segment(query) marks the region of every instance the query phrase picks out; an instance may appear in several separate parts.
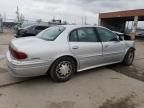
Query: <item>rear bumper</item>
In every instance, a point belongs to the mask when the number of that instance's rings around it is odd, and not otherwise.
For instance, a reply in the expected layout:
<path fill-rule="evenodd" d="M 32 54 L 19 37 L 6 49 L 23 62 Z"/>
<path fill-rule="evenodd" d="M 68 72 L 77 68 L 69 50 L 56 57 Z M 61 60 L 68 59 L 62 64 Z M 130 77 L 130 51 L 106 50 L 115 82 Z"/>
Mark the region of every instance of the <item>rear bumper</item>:
<path fill-rule="evenodd" d="M 27 77 L 38 76 L 46 74 L 49 68 L 51 63 L 49 62 L 51 61 L 43 61 L 41 60 L 37 61 L 39 60 L 35 61 L 19 61 L 12 59 L 12 58 L 9 52 L 7 52 L 7 57 L 6 61 L 8 66 L 9 71 L 12 76 L 19 77 Z"/>

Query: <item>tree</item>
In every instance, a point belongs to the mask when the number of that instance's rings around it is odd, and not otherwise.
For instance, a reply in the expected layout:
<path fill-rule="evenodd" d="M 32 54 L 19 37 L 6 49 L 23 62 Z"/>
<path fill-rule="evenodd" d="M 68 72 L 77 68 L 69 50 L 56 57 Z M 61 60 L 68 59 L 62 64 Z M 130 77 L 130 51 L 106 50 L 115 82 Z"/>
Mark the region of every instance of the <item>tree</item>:
<path fill-rule="evenodd" d="M 25 19 L 24 15 L 22 14 L 21 13 L 19 20 L 20 25 L 22 25 L 24 23 Z"/>
<path fill-rule="evenodd" d="M 20 14 L 18 6 L 17 7 L 16 13 L 18 26 L 20 26 L 21 28 L 21 26 L 24 22 L 25 19 L 23 14 Z"/>

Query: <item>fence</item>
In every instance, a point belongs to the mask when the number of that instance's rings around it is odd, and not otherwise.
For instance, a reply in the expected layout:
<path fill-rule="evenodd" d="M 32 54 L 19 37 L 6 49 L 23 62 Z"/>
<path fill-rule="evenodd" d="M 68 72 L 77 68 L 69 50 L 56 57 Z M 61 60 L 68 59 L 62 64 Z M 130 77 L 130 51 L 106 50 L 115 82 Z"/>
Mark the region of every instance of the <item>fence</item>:
<path fill-rule="evenodd" d="M 77 16 L 69 16 L 53 17 L 53 19 L 51 15 L 51 19 L 53 20 L 48 19 L 47 21 L 44 21 L 40 19 L 34 20 L 27 19 L 23 19 L 22 23 L 18 23 L 17 19 L 9 18 L 1 18 L 0 16 L 0 32 L 3 32 L 3 29 L 7 28 L 9 29 L 13 29 L 17 26 L 23 27 L 31 25 L 36 25 L 34 24 L 38 25 L 36 24 L 43 25 L 51 25 L 60 23 L 61 24 L 93 24 L 90 22 L 95 21 L 95 25 L 97 21 L 97 17 L 83 16 L 85 17 Z M 56 22 L 59 21 L 60 18 L 60 22 Z M 58 19 L 58 20 L 54 20 L 57 19 Z"/>
<path fill-rule="evenodd" d="M 1 22 L 3 22 L 1 17 L 0 20 L 0 33 L 4 32 L 3 31 L 3 23 Z"/>

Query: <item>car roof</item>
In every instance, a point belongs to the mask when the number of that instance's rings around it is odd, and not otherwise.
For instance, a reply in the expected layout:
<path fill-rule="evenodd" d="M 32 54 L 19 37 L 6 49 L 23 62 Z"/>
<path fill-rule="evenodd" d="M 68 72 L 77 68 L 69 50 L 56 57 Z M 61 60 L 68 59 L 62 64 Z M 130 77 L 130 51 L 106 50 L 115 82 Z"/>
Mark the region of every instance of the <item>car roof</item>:
<path fill-rule="evenodd" d="M 46 25 L 40 25 L 32 24 L 34 25 L 29 25 L 21 28 L 26 29 L 32 27 L 36 27 L 40 26 L 45 27 L 50 27 Z"/>
<path fill-rule="evenodd" d="M 64 27 L 68 28 L 72 28 L 85 27 L 96 27 L 92 25 L 61 25 Z"/>
<path fill-rule="evenodd" d="M 33 26 L 37 26 L 48 27 L 48 25 L 31 25 Z"/>
<path fill-rule="evenodd" d="M 112 31 L 115 33 L 120 35 L 124 35 L 125 34 L 117 31 Z"/>
<path fill-rule="evenodd" d="M 57 26 L 62 26 L 68 29 L 74 29 L 84 27 L 98 27 L 105 28 L 105 27 L 94 25 L 59 25 Z"/>

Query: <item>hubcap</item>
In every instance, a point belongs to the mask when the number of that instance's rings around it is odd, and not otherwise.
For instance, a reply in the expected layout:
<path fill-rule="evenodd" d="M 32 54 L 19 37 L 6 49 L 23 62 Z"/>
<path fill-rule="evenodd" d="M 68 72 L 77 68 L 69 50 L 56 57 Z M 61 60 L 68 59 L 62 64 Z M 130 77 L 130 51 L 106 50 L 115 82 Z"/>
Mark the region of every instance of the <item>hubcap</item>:
<path fill-rule="evenodd" d="M 128 56 L 128 62 L 131 63 L 133 62 L 134 56 L 133 52 L 130 52 Z"/>
<path fill-rule="evenodd" d="M 58 77 L 62 78 L 66 78 L 67 77 L 71 74 L 72 70 L 72 66 L 70 62 L 68 61 L 64 61 L 60 62 L 56 68 L 56 72 L 58 76 Z"/>

